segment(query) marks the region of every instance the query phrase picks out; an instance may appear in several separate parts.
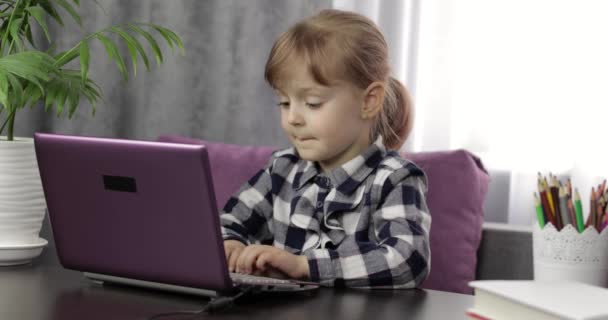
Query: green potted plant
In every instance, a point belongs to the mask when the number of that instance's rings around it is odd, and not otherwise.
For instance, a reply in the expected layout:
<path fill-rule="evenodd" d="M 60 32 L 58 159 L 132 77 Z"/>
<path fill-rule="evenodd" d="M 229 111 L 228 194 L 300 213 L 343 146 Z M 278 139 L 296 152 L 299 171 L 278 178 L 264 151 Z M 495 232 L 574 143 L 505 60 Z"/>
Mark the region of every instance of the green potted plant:
<path fill-rule="evenodd" d="M 127 59 L 131 59 L 134 75 L 140 60 L 149 71 L 151 55 L 145 51 L 151 51 L 158 64 L 162 63 L 163 56 L 157 38 L 166 42 L 173 52 L 176 47 L 183 55 L 183 42 L 176 33 L 162 26 L 146 23 L 127 23 L 108 27 L 86 35 L 71 47 L 57 52 L 46 22 L 53 20 L 60 25 L 64 25 L 62 15 L 68 15 L 82 26 L 82 19 L 78 12 L 80 0 L 0 0 L 0 265 L 23 263 L 32 259 L 25 254 L 18 257 L 2 254 L 2 249 L 22 247 L 29 244 L 40 250 L 30 250 L 30 256 L 36 256 L 47 242 L 38 236 L 46 208 L 34 151 L 32 137 L 14 137 L 14 130 L 18 112 L 27 106 L 42 105 L 48 113 L 54 108 L 56 116 L 66 114 L 71 119 L 83 97 L 91 104 L 94 115 L 96 102 L 101 98 L 101 88 L 89 77 L 89 62 L 93 57 L 89 46 L 92 41 L 102 42 L 108 58 L 114 61 L 124 80 L 128 81 Z M 32 38 L 36 31 L 44 33 L 49 49 L 41 50 Z M 118 48 L 117 42 L 123 42 L 128 51 L 124 58 Z"/>

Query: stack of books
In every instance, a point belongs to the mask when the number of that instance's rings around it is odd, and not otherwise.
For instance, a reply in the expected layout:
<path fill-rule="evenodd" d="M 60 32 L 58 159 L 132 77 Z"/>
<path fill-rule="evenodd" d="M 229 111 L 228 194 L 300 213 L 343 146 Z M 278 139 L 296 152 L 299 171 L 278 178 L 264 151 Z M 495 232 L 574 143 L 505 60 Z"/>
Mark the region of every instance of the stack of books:
<path fill-rule="evenodd" d="M 546 320 L 561 319 L 594 320 L 608 320 L 608 289 L 577 282 L 550 282 L 519 280 L 485 280 L 483 281 L 473 281 L 468 284 L 474 288 L 474 306 L 466 312 L 469 319 L 483 320 L 520 319 L 531 319 Z"/>

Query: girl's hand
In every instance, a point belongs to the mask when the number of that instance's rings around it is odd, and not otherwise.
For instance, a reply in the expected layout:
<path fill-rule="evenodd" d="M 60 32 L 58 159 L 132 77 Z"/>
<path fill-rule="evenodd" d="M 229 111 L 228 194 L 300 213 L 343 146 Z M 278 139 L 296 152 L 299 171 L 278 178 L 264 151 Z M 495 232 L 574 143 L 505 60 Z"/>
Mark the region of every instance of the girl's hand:
<path fill-rule="evenodd" d="M 291 278 L 298 279 L 309 279 L 309 274 L 308 259 L 302 255 L 295 255 L 281 249 L 272 246 L 264 245 L 248 245 L 239 255 L 236 264 L 236 272 L 250 274 L 272 274 L 278 271 Z"/>
<path fill-rule="evenodd" d="M 236 268 L 236 262 L 243 250 L 246 246 L 242 242 L 235 240 L 226 240 L 224 242 L 225 254 L 228 266 L 229 272 L 235 272 Z"/>

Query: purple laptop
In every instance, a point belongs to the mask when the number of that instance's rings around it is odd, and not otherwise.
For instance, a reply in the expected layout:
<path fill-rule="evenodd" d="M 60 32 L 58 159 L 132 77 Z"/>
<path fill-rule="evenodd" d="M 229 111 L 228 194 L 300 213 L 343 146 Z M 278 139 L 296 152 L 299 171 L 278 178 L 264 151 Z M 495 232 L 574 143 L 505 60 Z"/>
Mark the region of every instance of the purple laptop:
<path fill-rule="evenodd" d="M 305 282 L 229 274 L 226 262 L 207 151 L 203 145 L 195 145 L 36 133 L 34 137 L 37 158 L 59 261 L 66 268 L 81 271 L 92 280 L 118 282 L 206 295 L 216 295 L 232 291 L 242 283 L 272 290 L 298 290 L 309 289 L 316 286 Z"/>

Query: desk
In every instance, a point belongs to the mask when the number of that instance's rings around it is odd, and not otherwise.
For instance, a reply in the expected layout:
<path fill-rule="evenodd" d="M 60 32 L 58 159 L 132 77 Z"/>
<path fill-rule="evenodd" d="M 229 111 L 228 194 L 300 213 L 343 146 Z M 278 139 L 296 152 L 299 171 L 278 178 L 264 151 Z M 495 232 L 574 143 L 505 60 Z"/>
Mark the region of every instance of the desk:
<path fill-rule="evenodd" d="M 98 286 L 87 280 L 80 273 L 64 269 L 59 265 L 39 259 L 32 264 L 19 267 L 0 267 L 0 319 L 31 320 L 58 319 L 65 320 L 87 319 L 94 320 L 128 320 L 143 319 L 157 313 L 181 310 L 197 310 L 206 302 L 206 298 L 120 286 Z M 232 308 L 213 314 L 203 315 L 195 319 L 269 319 L 310 320 L 371 319 L 375 320 L 390 319 L 465 319 L 464 311 L 473 304 L 473 296 L 429 290 L 380 290 L 364 291 L 356 290 L 323 288 L 312 293 L 278 296 L 274 294 L 270 296 L 265 295 L 248 298 Z M 172 319 L 185 319 L 177 317 Z"/>

